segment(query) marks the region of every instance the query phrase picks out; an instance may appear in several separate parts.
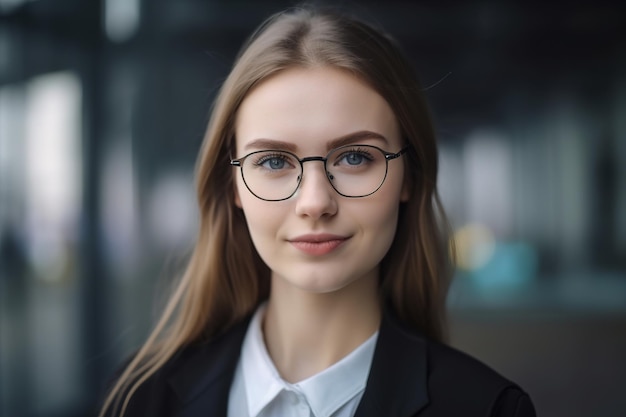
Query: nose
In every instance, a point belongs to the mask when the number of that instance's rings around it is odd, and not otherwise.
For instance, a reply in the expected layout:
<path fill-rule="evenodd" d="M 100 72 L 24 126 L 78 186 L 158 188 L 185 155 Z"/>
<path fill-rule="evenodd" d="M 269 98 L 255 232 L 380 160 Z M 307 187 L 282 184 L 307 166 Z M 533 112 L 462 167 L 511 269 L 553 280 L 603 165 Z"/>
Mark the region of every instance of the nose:
<path fill-rule="evenodd" d="M 320 162 L 314 163 L 310 163 L 304 166 L 302 180 L 296 195 L 296 214 L 299 216 L 304 216 L 312 218 L 316 220 L 325 217 L 333 216 L 337 211 L 337 194 L 331 185 L 325 173 L 324 164 Z"/>

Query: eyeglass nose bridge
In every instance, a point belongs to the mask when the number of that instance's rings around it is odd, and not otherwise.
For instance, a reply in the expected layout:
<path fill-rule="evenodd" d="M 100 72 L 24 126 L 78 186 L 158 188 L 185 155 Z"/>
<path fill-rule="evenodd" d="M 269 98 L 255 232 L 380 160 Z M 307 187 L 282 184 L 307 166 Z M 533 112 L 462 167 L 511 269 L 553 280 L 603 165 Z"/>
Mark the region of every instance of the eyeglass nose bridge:
<path fill-rule="evenodd" d="M 313 156 L 309 157 L 306 157 L 298 160 L 302 164 L 306 162 L 313 161 L 320 161 L 324 162 L 324 164 L 326 163 L 327 159 L 326 157 L 318 156 Z"/>
<path fill-rule="evenodd" d="M 334 178 L 334 176 L 327 170 L 326 165 L 327 161 L 327 157 L 317 156 L 309 156 L 311 157 L 306 157 L 298 160 L 301 166 L 301 173 L 298 179 L 298 187 L 299 189 L 304 173 L 304 163 L 311 161 L 318 161 L 323 162 L 325 174 L 330 183 Z M 335 187 L 331 182 L 331 186 Z"/>

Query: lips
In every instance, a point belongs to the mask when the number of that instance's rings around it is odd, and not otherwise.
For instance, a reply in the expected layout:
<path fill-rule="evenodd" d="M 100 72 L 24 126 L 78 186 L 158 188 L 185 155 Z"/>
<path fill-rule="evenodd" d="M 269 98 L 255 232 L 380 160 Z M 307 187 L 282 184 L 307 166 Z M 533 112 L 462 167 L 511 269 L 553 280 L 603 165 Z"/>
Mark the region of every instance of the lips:
<path fill-rule="evenodd" d="M 330 234 L 309 234 L 296 237 L 288 240 L 291 245 L 300 251 L 308 255 L 319 256 L 327 254 L 332 252 L 339 248 L 345 242 L 350 238 L 348 237 Z"/>

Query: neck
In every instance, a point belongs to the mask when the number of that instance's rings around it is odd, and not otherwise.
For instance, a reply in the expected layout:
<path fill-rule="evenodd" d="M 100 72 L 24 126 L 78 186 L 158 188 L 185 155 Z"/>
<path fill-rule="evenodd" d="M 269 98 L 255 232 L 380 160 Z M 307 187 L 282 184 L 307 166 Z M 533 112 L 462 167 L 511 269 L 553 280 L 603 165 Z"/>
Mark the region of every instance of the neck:
<path fill-rule="evenodd" d="M 381 320 L 381 309 L 379 298 L 377 277 L 373 275 L 355 281 L 345 288 L 329 293 L 311 293 L 286 284 L 281 278 L 272 277 L 272 288 L 263 325 L 266 346 L 269 354 L 282 378 L 291 383 L 299 382 L 322 371 L 340 360 L 359 346 L 377 331 Z"/>

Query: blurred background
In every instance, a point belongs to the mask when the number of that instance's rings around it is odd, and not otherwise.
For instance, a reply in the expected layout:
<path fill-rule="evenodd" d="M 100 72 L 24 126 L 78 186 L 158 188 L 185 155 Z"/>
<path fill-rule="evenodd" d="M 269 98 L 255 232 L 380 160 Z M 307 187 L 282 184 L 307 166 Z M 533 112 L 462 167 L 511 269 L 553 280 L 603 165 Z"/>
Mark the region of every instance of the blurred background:
<path fill-rule="evenodd" d="M 152 0 L 0 0 L 0 417 L 89 416 L 115 366 L 144 339 L 158 311 L 162 291 L 181 266 L 195 236 L 196 214 L 192 172 L 212 101 L 243 40 L 268 14 L 295 3 L 282 1 Z M 385 27 L 401 42 L 418 72 L 431 103 L 441 146 L 441 193 L 452 221 L 459 252 L 459 269 L 449 297 L 453 345 L 471 353 L 520 384 L 532 395 L 540 416 L 626 416 L 626 15 L 616 2 L 398 1 L 380 2 L 340 2 L 358 14 Z"/>

